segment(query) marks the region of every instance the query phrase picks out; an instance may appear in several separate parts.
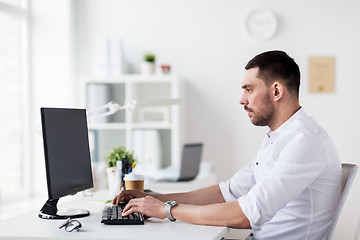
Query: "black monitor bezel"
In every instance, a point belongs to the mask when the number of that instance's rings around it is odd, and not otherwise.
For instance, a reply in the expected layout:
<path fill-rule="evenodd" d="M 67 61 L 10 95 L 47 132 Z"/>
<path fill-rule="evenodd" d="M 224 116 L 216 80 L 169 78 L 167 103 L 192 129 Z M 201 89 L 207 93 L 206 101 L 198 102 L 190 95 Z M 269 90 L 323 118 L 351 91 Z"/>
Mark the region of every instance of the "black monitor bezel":
<path fill-rule="evenodd" d="M 86 132 L 88 132 L 87 120 L 86 115 L 86 109 L 64 108 L 41 108 L 41 109 L 42 131 L 45 161 L 46 173 L 47 182 L 48 196 L 49 200 L 53 200 L 58 199 L 65 196 L 77 193 L 77 192 L 89 189 L 93 187 L 93 177 L 92 172 L 90 172 L 91 178 L 91 183 L 88 183 L 84 185 L 74 187 L 74 188 L 63 190 L 65 191 L 53 192 L 51 185 L 50 171 L 49 158 L 47 144 L 47 137 L 44 116 L 45 115 L 45 111 L 50 110 L 57 110 L 61 111 L 62 110 L 79 111 L 83 111 L 83 114 L 85 114 L 85 124 Z M 88 151 L 89 155 L 88 157 L 90 166 L 90 170 L 91 168 L 91 160 L 90 151 Z M 89 146 L 89 142 L 88 135 L 87 135 L 85 140 L 87 144 L 87 146 Z"/>

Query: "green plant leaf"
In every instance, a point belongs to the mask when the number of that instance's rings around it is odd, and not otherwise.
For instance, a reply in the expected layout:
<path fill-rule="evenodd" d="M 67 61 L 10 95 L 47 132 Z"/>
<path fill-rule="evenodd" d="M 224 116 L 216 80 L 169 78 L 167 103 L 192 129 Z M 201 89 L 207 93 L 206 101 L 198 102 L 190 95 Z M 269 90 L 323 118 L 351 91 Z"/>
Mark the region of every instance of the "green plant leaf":
<path fill-rule="evenodd" d="M 114 167 L 116 166 L 116 162 L 126 158 L 129 159 L 130 165 L 131 166 L 135 161 L 137 164 L 137 161 L 134 155 L 134 151 L 131 151 L 127 150 L 125 146 L 117 145 L 119 146 L 113 146 L 111 151 L 107 151 L 105 154 L 104 158 L 105 162 L 110 169 L 110 167 Z"/>
<path fill-rule="evenodd" d="M 148 53 L 144 54 L 144 61 L 151 62 L 155 62 L 156 56 L 156 55 L 151 53 Z"/>

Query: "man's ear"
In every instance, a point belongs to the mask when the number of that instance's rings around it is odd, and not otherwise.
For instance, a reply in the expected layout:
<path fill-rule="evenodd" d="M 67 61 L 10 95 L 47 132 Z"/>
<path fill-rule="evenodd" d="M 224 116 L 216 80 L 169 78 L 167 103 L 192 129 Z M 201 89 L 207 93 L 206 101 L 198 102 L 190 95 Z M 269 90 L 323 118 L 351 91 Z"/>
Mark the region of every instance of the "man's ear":
<path fill-rule="evenodd" d="M 275 81 L 272 85 L 272 93 L 274 101 L 278 101 L 283 97 L 285 92 L 285 88 L 283 84 L 279 82 Z"/>

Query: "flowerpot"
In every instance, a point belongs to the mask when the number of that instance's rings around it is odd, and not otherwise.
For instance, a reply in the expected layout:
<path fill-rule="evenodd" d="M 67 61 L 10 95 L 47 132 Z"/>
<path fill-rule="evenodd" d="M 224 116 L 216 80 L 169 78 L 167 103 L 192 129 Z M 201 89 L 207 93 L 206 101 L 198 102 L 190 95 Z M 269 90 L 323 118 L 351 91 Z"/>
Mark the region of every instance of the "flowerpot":
<path fill-rule="evenodd" d="M 150 75 L 155 73 L 155 63 L 153 62 L 147 62 L 145 61 L 141 63 L 141 70 L 140 68 L 141 74 L 146 75 Z"/>
<path fill-rule="evenodd" d="M 120 190 L 120 186 L 121 180 L 120 178 L 116 176 L 116 167 L 111 167 L 113 168 L 107 168 L 106 170 L 108 181 L 108 186 L 109 196 L 110 198 L 114 198 L 118 193 L 119 195 Z"/>

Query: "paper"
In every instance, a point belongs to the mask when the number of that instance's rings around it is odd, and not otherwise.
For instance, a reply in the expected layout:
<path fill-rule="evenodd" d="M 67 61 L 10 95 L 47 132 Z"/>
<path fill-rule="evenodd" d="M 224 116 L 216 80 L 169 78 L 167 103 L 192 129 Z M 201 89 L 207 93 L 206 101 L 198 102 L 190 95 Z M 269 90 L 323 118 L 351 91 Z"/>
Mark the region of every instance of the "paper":
<path fill-rule="evenodd" d="M 312 92 L 334 92 L 335 78 L 335 57 L 331 56 L 326 56 L 328 57 L 309 57 L 309 91 Z"/>

